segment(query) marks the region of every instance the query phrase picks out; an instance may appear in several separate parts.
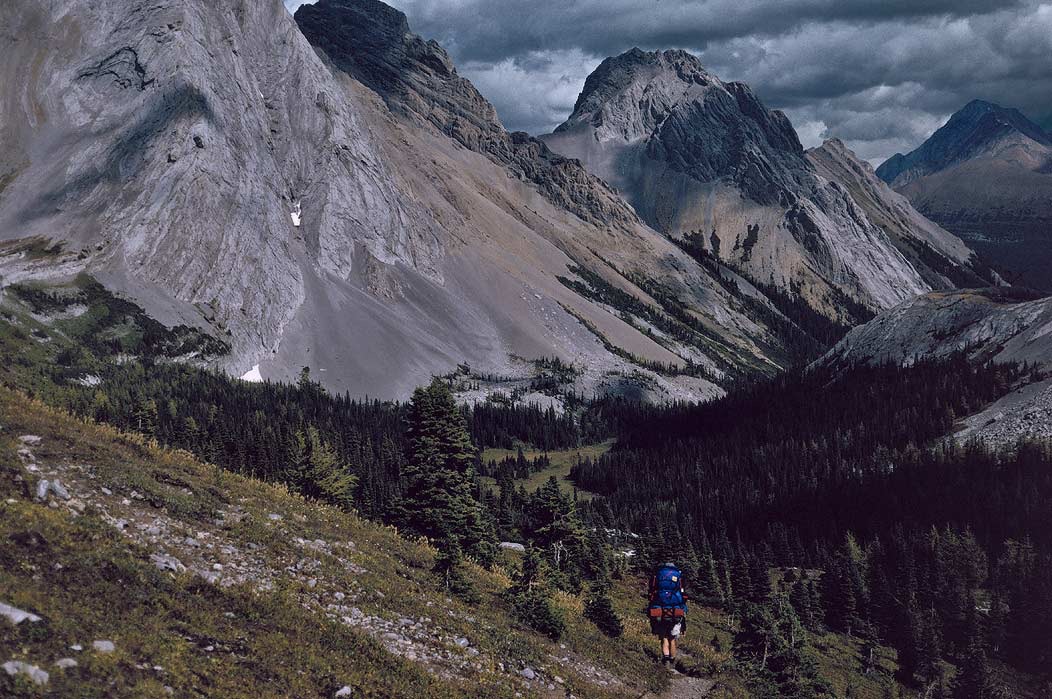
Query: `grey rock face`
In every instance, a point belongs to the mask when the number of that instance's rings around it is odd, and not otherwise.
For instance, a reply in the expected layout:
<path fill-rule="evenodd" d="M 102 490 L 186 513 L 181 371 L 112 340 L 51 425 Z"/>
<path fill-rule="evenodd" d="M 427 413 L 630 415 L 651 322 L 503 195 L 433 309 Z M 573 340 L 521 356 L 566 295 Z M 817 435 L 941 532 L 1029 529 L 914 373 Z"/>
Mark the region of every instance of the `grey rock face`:
<path fill-rule="evenodd" d="M 877 176 L 869 164 L 861 160 L 840 140 L 832 138 L 819 147 L 806 151 L 807 157 L 820 176 L 845 186 L 871 222 L 885 231 L 898 250 L 934 289 L 971 288 L 987 286 L 993 281 L 982 276 L 974 268 L 975 263 L 974 252 L 961 240 L 925 217 L 913 208 L 907 199 L 893 190 Z"/>
<path fill-rule="evenodd" d="M 91 12 L 43 4 L 30 12 L 23 3 L 7 3 L 0 11 L 4 25 L 26 40 L 9 46 L 0 85 L 3 100 L 0 142 L 21 167 L 0 201 L 0 239 L 40 234 L 68 239 L 75 246 L 101 247 L 86 263 L 88 269 L 143 298 L 152 309 L 201 324 L 201 307 L 217 333 L 229 332 L 239 354 L 273 349 L 298 307 L 306 301 L 305 273 L 348 276 L 354 260 L 370 256 L 389 263 L 402 263 L 434 278 L 437 250 L 430 220 L 402 196 L 361 116 L 298 31 L 280 2 L 269 0 L 236 7 L 232 3 L 164 2 L 134 8 L 120 2 L 94 4 Z M 302 205 L 304 225 L 297 231 L 289 214 Z M 28 71 L 40 77 L 26 82 Z"/>
<path fill-rule="evenodd" d="M 379 94 L 393 111 L 434 128 L 472 150 L 488 156 L 524 180 L 534 183 L 551 202 L 590 222 L 605 225 L 636 220 L 634 214 L 599 181 L 593 178 L 577 164 L 551 152 L 543 143 L 523 133 L 508 133 L 501 124 L 494 108 L 469 81 L 459 76 L 447 52 L 437 42 L 427 41 L 410 32 L 405 14 L 377 0 L 323 0 L 299 7 L 295 17 L 306 38 L 339 68 Z"/>
<path fill-rule="evenodd" d="M 674 238 L 684 238 L 753 277 L 799 295 L 830 317 L 858 317 L 839 298 L 845 297 L 870 310 L 884 309 L 931 287 L 852 197 L 847 188 L 817 175 L 785 114 L 767 109 L 745 84 L 723 82 L 704 69 L 697 57 L 683 51 L 645 52 L 635 49 L 606 61 L 590 76 L 570 118 L 544 139 L 555 151 L 577 158 L 621 192 L 645 221 Z"/>
<path fill-rule="evenodd" d="M 965 350 L 978 361 L 1026 362 L 1044 367 L 1052 367 L 1052 299 L 1035 297 L 1032 293 L 1015 290 L 989 289 L 983 290 L 933 293 L 919 297 L 887 311 L 868 323 L 853 330 L 824 357 L 822 362 L 835 364 L 888 363 L 911 364 L 920 359 L 945 357 Z"/>

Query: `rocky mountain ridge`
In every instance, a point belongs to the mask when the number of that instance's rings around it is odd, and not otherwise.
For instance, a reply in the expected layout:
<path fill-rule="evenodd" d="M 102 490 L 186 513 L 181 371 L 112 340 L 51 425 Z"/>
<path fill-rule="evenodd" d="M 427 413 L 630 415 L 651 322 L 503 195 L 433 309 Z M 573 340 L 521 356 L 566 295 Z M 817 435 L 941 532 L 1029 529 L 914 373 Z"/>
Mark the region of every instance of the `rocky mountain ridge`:
<path fill-rule="evenodd" d="M 949 120 L 918 148 L 905 155 L 898 152 L 877 168 L 877 175 L 891 186 L 900 188 L 917 179 L 980 155 L 1009 139 L 1023 138 L 1044 146 L 1052 146 L 1052 136 L 1015 109 L 1007 108 L 982 100 L 973 100 L 951 116 Z"/>
<path fill-rule="evenodd" d="M 555 150 L 576 158 L 623 194 L 645 221 L 670 237 L 689 240 L 754 279 L 801 298 L 826 315 L 857 320 L 865 312 L 847 310 L 845 301 L 876 312 L 931 288 L 952 286 L 944 276 L 915 266 L 918 254 L 904 256 L 890 234 L 874 223 L 844 185 L 816 170 L 783 113 L 767 109 L 745 84 L 723 82 L 707 71 L 696 57 L 684 51 L 645 52 L 635 49 L 604 61 L 588 79 L 570 118 L 544 139 Z M 961 267 L 969 257 L 951 236 L 918 232 L 899 214 L 898 239 L 917 237 L 944 248 L 932 256 L 946 259 L 937 266 Z M 901 202 L 882 206 L 903 209 Z"/>
<path fill-rule="evenodd" d="M 845 187 L 872 223 L 884 230 L 894 245 L 933 289 L 946 289 L 956 287 L 983 287 L 991 281 L 976 273 L 977 260 L 974 253 L 963 241 L 917 212 L 906 198 L 896 192 L 877 177 L 871 165 L 861 160 L 839 139 L 829 139 L 820 146 L 806 151 L 806 157 L 820 175 Z"/>
<path fill-rule="evenodd" d="M 1052 298 L 1037 296 L 1029 291 L 1001 289 L 930 293 L 901 304 L 848 333 L 819 363 L 827 365 L 877 364 L 889 363 L 902 365 L 964 353 L 976 362 L 1024 363 L 1036 368 L 1038 374 L 1031 382 L 1009 387 L 999 401 L 961 422 L 957 435 L 959 439 L 980 438 L 995 447 L 1013 447 L 1022 439 L 1052 439 L 1052 379 L 1047 378 L 1052 370 Z"/>

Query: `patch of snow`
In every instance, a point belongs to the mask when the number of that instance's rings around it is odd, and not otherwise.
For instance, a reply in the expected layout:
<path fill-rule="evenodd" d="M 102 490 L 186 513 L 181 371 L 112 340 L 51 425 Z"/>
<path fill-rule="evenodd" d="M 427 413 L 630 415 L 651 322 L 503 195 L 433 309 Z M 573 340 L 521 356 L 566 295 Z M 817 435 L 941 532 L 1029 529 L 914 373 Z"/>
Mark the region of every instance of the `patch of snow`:
<path fill-rule="evenodd" d="M 83 386 L 92 387 L 100 385 L 102 383 L 102 379 L 97 375 L 87 374 L 74 380 L 77 383 Z"/>
<path fill-rule="evenodd" d="M 256 383 L 263 382 L 263 378 L 261 375 L 258 364 L 255 364 L 252 369 L 240 377 L 244 381 Z"/>
<path fill-rule="evenodd" d="M 302 208 L 300 202 L 296 202 L 296 207 L 294 211 L 290 212 L 290 215 L 293 226 L 298 228 L 301 224 L 301 220 Z"/>

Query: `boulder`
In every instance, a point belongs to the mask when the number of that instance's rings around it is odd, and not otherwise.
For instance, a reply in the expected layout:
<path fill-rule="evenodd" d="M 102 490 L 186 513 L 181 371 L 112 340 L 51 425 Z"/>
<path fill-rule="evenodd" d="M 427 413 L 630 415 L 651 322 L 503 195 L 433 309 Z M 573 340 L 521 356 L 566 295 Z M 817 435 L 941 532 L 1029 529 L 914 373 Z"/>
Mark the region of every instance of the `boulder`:
<path fill-rule="evenodd" d="M 172 555 L 153 553 L 150 557 L 151 562 L 160 570 L 165 571 L 171 571 L 177 573 L 182 573 L 186 571 L 185 565 Z"/>
<path fill-rule="evenodd" d="M 92 645 L 93 649 L 97 652 L 105 654 L 111 653 L 115 651 L 115 645 L 112 641 L 106 640 L 95 640 Z"/>
<path fill-rule="evenodd" d="M 50 484 L 51 492 L 58 498 L 67 501 L 71 499 L 71 495 L 65 486 L 57 479 Z"/>
<path fill-rule="evenodd" d="M 27 676 L 34 684 L 41 686 L 46 685 L 49 680 L 49 673 L 34 665 L 21 661 L 10 661 L 3 664 L 3 668 L 8 675 L 13 676 L 20 674 Z"/>
<path fill-rule="evenodd" d="M 514 542 L 500 542 L 499 546 L 503 549 L 516 551 L 525 553 L 525 547 L 523 544 Z"/>
<path fill-rule="evenodd" d="M 24 611 L 0 602 L 0 616 L 2 616 L 15 625 L 21 624 L 24 620 L 33 623 L 41 621 L 41 617 L 29 612 Z"/>

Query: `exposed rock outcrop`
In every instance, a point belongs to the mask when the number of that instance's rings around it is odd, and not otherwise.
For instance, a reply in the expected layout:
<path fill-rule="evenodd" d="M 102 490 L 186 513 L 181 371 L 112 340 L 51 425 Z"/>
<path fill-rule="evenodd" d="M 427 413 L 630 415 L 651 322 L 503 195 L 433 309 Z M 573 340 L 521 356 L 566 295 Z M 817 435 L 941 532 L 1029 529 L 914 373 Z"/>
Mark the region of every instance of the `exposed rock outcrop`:
<path fill-rule="evenodd" d="M 933 289 L 948 289 L 958 287 L 984 287 L 994 280 L 982 276 L 990 274 L 984 270 L 977 271 L 978 264 L 973 251 L 960 239 L 925 217 L 913 208 L 907 199 L 893 190 L 876 175 L 871 165 L 861 160 L 838 138 L 824 141 L 822 146 L 806 151 L 807 158 L 821 176 L 844 186 L 872 223 L 886 232 L 893 243 Z"/>
<path fill-rule="evenodd" d="M 889 363 L 909 365 L 921 360 L 942 358 L 962 352 L 977 362 L 988 361 L 1026 363 L 1045 373 L 1052 371 L 1052 298 L 1035 298 L 1033 294 L 1016 290 L 989 289 L 985 290 L 928 294 L 889 310 L 868 323 L 853 330 L 820 361 L 823 365 L 839 366 L 864 363 Z M 1005 396 L 979 413 L 964 420 L 957 434 L 960 440 L 978 438 L 995 447 L 1012 447 L 1021 439 L 1052 439 L 1052 381 L 1040 378 L 1036 382 L 1010 387 Z"/>

